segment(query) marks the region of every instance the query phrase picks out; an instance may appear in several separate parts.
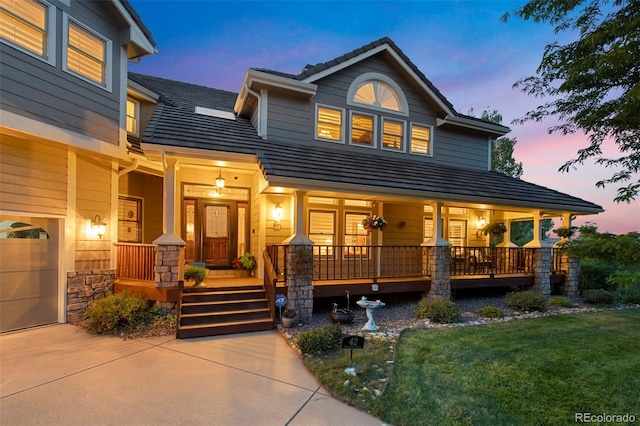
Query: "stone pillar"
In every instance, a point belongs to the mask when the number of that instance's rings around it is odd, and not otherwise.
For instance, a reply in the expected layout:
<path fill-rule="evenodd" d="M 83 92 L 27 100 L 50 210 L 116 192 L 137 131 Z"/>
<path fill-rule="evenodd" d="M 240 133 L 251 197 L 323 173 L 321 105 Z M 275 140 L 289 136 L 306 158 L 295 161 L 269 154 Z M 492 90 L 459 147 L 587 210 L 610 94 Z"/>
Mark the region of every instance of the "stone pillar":
<path fill-rule="evenodd" d="M 451 300 L 450 271 L 450 263 L 449 246 L 434 246 L 429 248 L 429 259 L 431 275 L 431 283 L 429 291 L 427 295 L 429 299 L 440 299 Z"/>
<path fill-rule="evenodd" d="M 565 252 L 561 259 L 562 264 L 562 268 L 565 272 L 565 279 L 563 289 L 563 294 L 567 296 L 578 296 L 579 294 L 580 261 L 579 259 L 570 258 Z"/>
<path fill-rule="evenodd" d="M 533 250 L 534 285 L 532 291 L 546 296 L 550 296 L 550 277 L 552 266 L 552 259 L 553 261 L 552 250 L 550 247 L 542 247 Z"/>
<path fill-rule="evenodd" d="M 156 253 L 155 260 L 155 269 L 154 267 L 156 286 L 158 288 L 177 288 L 179 280 L 183 279 L 184 267 L 184 245 L 172 244 L 174 245 L 157 245 L 155 248 Z"/>
<path fill-rule="evenodd" d="M 75 271 L 67 273 L 67 322 L 73 324 L 77 324 L 83 321 L 84 313 L 93 301 L 105 297 L 108 293 L 112 293 L 114 289 L 115 274 L 115 270 L 110 269 L 106 270 L 97 270 Z"/>
<path fill-rule="evenodd" d="M 287 254 L 287 266 L 286 281 L 288 293 L 287 295 L 289 307 L 298 311 L 298 317 L 300 322 L 307 322 L 311 319 L 313 310 L 313 286 L 312 282 L 313 276 L 313 246 L 306 244 L 289 244 Z"/>

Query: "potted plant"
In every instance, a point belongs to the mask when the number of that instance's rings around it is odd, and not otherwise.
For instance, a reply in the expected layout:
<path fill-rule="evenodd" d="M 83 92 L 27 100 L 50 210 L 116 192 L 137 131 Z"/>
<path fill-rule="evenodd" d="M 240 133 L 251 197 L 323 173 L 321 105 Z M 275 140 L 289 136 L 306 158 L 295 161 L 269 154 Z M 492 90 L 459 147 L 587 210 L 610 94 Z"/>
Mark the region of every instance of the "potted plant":
<path fill-rule="evenodd" d="M 481 230 L 485 235 L 489 235 L 492 237 L 499 237 L 503 235 L 507 231 L 507 227 L 501 222 L 491 222 L 483 227 Z"/>
<path fill-rule="evenodd" d="M 187 266 L 184 271 L 184 279 L 188 281 L 195 281 L 193 287 L 197 287 L 206 279 L 208 272 L 207 268 L 198 266 Z"/>
<path fill-rule="evenodd" d="M 282 311 L 281 322 L 282 327 L 286 328 L 290 328 L 294 326 L 295 326 L 296 322 L 297 312 L 294 308 L 288 308 Z"/>
<path fill-rule="evenodd" d="M 257 263 L 256 258 L 250 253 L 245 253 L 242 257 L 236 258 L 232 260 L 232 265 L 235 269 L 247 271 L 251 274 L 253 270 L 255 270 Z"/>

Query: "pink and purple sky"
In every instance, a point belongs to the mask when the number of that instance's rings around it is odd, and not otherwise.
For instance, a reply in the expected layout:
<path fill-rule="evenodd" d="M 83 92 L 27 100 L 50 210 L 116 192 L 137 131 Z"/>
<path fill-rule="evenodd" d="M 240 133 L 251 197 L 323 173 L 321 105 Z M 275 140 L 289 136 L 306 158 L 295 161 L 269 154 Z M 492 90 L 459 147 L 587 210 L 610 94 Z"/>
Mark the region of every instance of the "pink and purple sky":
<path fill-rule="evenodd" d="M 584 135 L 563 136 L 546 132 L 553 122 L 514 125 L 510 123 L 544 101 L 527 95 L 511 86 L 522 77 L 533 75 L 539 64 L 545 45 L 555 41 L 564 42 L 571 39 L 571 34 L 554 34 L 552 26 L 512 18 L 505 24 L 499 18 L 526 2 L 522 1 L 398 1 L 391 2 L 334 1 L 197 1 L 129 0 L 157 41 L 159 53 L 129 67 L 131 71 L 237 92 L 249 67 L 266 68 L 297 74 L 305 65 L 327 61 L 384 36 L 389 36 L 460 112 L 480 115 L 484 109 L 496 109 L 503 115 L 503 123 L 513 129 L 508 136 L 517 139 L 514 156 L 525 167 L 522 179 L 582 198 L 602 206 L 606 211 L 598 215 L 581 216 L 573 224 L 580 225 L 587 221 L 596 223 L 600 232 L 624 233 L 640 230 L 640 200 L 619 204 L 613 202 L 618 185 L 610 185 L 603 189 L 595 187 L 595 181 L 612 175 L 614 171 L 588 162 L 567 174 L 558 172 L 559 167 L 588 144 Z M 605 147 L 605 155 L 616 154 L 615 144 Z"/>

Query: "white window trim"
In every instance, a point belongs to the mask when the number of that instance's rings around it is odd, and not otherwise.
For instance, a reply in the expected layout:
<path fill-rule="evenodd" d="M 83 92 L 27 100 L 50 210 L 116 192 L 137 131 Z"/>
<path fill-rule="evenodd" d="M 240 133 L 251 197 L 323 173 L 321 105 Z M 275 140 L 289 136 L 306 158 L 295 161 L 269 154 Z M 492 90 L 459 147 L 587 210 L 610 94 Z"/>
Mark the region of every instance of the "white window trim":
<path fill-rule="evenodd" d="M 434 130 L 435 132 L 434 126 L 429 125 L 420 123 L 410 122 L 410 128 L 411 132 L 408 137 L 408 151 L 410 154 L 415 155 L 426 157 L 433 157 L 434 147 Z M 429 153 L 427 154 L 412 152 L 411 148 L 411 144 L 413 137 L 413 126 L 425 127 L 424 128 L 430 128 Z"/>
<path fill-rule="evenodd" d="M 377 149 L 377 127 L 378 116 L 374 114 L 360 112 L 360 111 L 349 110 L 349 119 L 348 144 L 354 146 L 372 149 L 370 148 Z M 372 137 L 373 139 L 370 145 L 361 144 L 352 142 L 352 118 L 354 114 L 369 117 L 373 119 Z"/>
<path fill-rule="evenodd" d="M 382 117 L 381 121 L 380 134 L 380 146 L 382 150 L 393 152 L 406 153 L 407 149 L 407 130 L 406 121 L 390 118 Z M 388 148 L 384 146 L 384 122 L 386 121 L 393 122 L 401 124 L 403 128 L 403 131 L 401 145 L 402 143 L 401 149 Z"/>
<path fill-rule="evenodd" d="M 346 109 L 329 105 L 316 103 L 315 106 L 314 122 L 314 126 L 313 131 L 315 140 L 318 140 L 328 142 L 344 144 L 345 142 L 345 129 L 346 125 L 345 120 L 345 110 Z M 325 108 L 341 112 L 341 124 L 340 140 L 336 140 L 323 138 L 319 137 L 317 132 L 318 126 L 318 108 Z"/>
<path fill-rule="evenodd" d="M 80 79 L 109 92 L 112 92 L 112 75 L 114 74 L 113 70 L 112 55 L 112 41 L 94 30 L 85 25 L 63 12 L 63 35 L 62 58 L 62 70 Z M 97 37 L 101 39 L 105 42 L 106 65 L 105 74 L 105 85 L 102 85 L 86 77 L 67 68 L 67 51 L 69 43 L 69 21 L 71 21 Z"/>
<path fill-rule="evenodd" d="M 409 111 L 408 104 L 404 93 L 400 87 L 394 80 L 383 74 L 374 72 L 365 73 L 357 77 L 350 85 L 347 95 L 347 104 L 350 105 L 366 108 L 381 112 L 401 115 L 404 116 L 409 116 Z M 378 80 L 391 87 L 396 93 L 400 102 L 401 111 L 395 111 L 366 104 L 355 102 L 353 100 L 360 84 L 370 80 Z"/>
<path fill-rule="evenodd" d="M 136 99 L 132 98 L 131 96 L 127 96 L 127 101 L 130 101 L 134 103 L 135 107 L 135 113 L 136 127 L 133 132 L 129 133 L 130 134 L 136 137 L 140 137 L 140 102 Z M 125 117 L 128 118 L 128 115 L 125 107 Z M 125 128 L 126 126 L 126 120 L 125 122 Z"/>
<path fill-rule="evenodd" d="M 57 44 L 56 41 L 57 37 L 56 28 L 56 7 L 43 0 L 36 0 L 48 9 L 47 12 L 47 46 L 48 58 L 43 57 L 22 46 L 4 38 L 0 38 L 0 42 L 18 50 L 28 55 L 52 66 L 56 66 L 56 52 L 55 48 Z"/>

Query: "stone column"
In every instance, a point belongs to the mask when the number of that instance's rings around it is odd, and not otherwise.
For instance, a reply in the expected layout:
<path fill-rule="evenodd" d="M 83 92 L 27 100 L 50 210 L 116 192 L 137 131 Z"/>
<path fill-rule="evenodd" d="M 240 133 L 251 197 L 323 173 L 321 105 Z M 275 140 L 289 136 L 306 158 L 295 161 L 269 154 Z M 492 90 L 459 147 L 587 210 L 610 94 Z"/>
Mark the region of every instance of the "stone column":
<path fill-rule="evenodd" d="M 552 266 L 552 249 L 549 247 L 542 247 L 533 250 L 534 285 L 532 291 L 546 296 L 550 296 L 550 277 Z"/>
<path fill-rule="evenodd" d="M 184 245 L 174 244 L 160 244 L 155 247 L 156 254 L 154 267 L 156 286 L 158 288 L 177 288 L 179 280 L 184 280 Z M 169 312 L 174 309 L 175 303 L 171 302 L 167 303 L 159 302 L 159 306 Z"/>
<path fill-rule="evenodd" d="M 431 274 L 431 283 L 429 291 L 427 295 L 428 299 L 438 299 L 451 300 L 450 272 L 450 264 L 451 260 L 448 250 L 449 250 L 448 246 L 434 246 L 429 248 L 429 259 Z"/>
<path fill-rule="evenodd" d="M 313 286 L 312 282 L 313 276 L 313 246 L 306 244 L 289 244 L 287 254 L 287 268 L 286 281 L 288 294 L 287 295 L 289 307 L 298 310 L 298 317 L 300 322 L 307 322 L 311 319 L 313 310 Z"/>
<path fill-rule="evenodd" d="M 579 294 L 580 261 L 579 259 L 570 258 L 565 252 L 561 259 L 562 264 L 562 268 L 565 272 L 565 279 L 564 283 L 563 290 L 564 295 L 569 296 L 578 296 Z"/>

